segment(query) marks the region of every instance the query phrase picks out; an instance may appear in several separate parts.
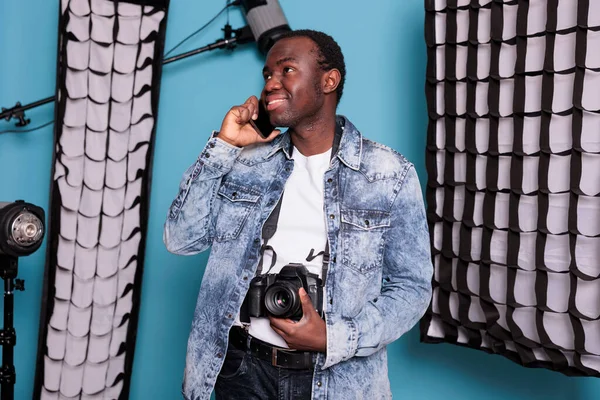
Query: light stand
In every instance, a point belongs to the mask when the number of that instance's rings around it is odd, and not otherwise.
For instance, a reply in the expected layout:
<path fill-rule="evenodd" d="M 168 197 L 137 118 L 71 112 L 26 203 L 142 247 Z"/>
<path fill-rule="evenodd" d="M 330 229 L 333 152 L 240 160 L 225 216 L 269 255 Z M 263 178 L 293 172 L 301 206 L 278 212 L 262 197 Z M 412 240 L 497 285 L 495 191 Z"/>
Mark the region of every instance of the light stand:
<path fill-rule="evenodd" d="M 13 202 L 0 202 L 0 278 L 4 280 L 4 325 L 0 332 L 0 344 L 2 348 L 2 365 L 0 369 L 0 400 L 13 400 L 16 377 L 14 362 L 14 348 L 16 344 L 16 335 L 13 318 L 14 314 L 14 290 L 24 291 L 24 280 L 16 279 L 18 272 L 18 258 L 32 254 L 41 246 L 45 231 L 44 221 L 45 217 L 44 211 L 39 207 L 21 200 Z"/>
<path fill-rule="evenodd" d="M 0 370 L 0 400 L 10 400 L 14 399 L 14 387 L 16 380 L 16 376 L 14 364 L 14 347 L 16 344 L 16 333 L 13 324 L 14 300 L 14 290 L 24 291 L 24 281 L 16 278 L 18 271 L 18 258 L 12 256 L 0 254 L 0 276 L 4 281 L 4 325 L 0 332 L 0 345 L 2 345 L 2 366 Z"/>
<path fill-rule="evenodd" d="M 211 51 L 217 49 L 224 49 L 233 50 L 236 46 L 254 41 L 253 33 L 248 25 L 238 29 L 232 29 L 228 23 L 223 29 L 224 33 L 224 38 L 218 40 L 213 43 L 197 49 L 164 59 L 162 63 L 164 65 L 190 57 L 207 51 Z M 0 114 L 0 120 L 4 119 L 7 121 L 14 119 L 18 120 L 16 127 L 23 127 L 29 124 L 30 120 L 25 117 L 25 111 L 48 103 L 54 102 L 56 98 L 54 95 L 27 105 L 22 105 L 18 101 L 14 107 L 7 109 L 2 106 Z"/>

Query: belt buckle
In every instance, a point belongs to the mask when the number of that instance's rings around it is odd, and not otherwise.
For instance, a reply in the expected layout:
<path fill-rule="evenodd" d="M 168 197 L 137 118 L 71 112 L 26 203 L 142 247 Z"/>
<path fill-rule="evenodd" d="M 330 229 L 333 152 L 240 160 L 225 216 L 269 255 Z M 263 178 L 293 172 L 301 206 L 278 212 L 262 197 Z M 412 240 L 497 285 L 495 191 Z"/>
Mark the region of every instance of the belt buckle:
<path fill-rule="evenodd" d="M 272 347 L 272 354 L 271 359 L 272 365 L 277 367 L 278 366 L 277 362 L 278 358 L 277 348 L 276 347 Z"/>

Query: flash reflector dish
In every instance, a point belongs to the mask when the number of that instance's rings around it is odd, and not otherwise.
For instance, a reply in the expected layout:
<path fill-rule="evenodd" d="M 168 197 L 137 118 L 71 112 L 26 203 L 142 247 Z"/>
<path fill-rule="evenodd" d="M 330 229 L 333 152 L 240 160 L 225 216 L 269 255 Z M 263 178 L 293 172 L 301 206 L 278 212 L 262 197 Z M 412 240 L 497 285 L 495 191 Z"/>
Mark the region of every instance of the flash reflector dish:
<path fill-rule="evenodd" d="M 19 200 L 11 203 L 7 202 L 0 202 L 0 254 L 4 254 L 16 257 L 26 256 L 32 254 L 41 246 L 45 231 L 45 227 L 44 223 L 45 215 L 43 209 L 32 204 Z"/>

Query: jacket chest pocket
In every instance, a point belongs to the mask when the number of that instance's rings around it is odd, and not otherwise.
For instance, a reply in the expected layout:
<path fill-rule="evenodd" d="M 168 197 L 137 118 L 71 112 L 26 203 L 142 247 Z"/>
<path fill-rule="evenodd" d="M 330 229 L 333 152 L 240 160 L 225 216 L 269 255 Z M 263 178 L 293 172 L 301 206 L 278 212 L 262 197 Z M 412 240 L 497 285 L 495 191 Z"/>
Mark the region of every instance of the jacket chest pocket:
<path fill-rule="evenodd" d="M 229 182 L 224 182 L 218 191 L 218 201 L 221 202 L 215 229 L 216 240 L 221 241 L 234 239 L 238 237 L 252 209 L 254 208 L 260 197 L 260 193 L 256 191 L 241 185 Z"/>
<path fill-rule="evenodd" d="M 342 263 L 364 274 L 372 271 L 381 266 L 383 257 L 384 245 L 384 235 L 390 224 L 390 214 L 382 211 L 368 210 L 341 210 L 341 221 L 343 256 Z"/>

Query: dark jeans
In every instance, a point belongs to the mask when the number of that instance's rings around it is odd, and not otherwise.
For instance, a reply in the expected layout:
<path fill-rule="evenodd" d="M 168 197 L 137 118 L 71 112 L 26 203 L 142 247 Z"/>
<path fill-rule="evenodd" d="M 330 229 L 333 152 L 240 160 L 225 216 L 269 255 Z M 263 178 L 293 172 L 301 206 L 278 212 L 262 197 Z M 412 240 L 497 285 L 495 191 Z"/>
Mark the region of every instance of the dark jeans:
<path fill-rule="evenodd" d="M 229 346 L 223 367 L 217 379 L 215 387 L 216 400 L 244 400 L 248 399 L 257 400 L 302 400 L 311 398 L 313 369 L 301 370 L 287 369 L 273 366 L 270 362 L 254 357 L 246 351 L 233 348 Z"/>

